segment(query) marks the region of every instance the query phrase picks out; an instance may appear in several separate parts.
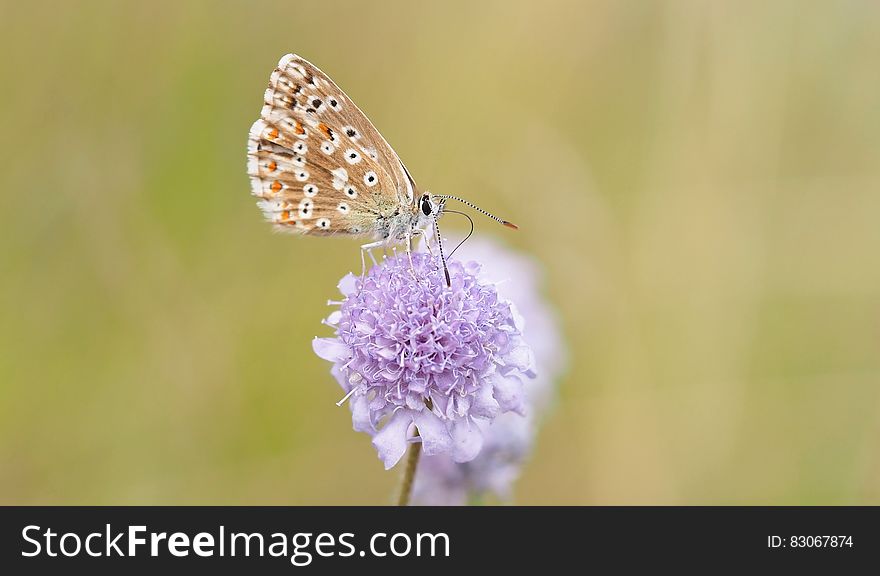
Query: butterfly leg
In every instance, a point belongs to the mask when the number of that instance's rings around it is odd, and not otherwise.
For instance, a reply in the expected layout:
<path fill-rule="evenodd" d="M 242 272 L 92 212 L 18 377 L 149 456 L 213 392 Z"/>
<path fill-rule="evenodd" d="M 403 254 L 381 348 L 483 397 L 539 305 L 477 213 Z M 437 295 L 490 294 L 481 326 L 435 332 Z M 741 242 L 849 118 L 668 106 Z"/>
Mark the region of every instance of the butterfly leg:
<path fill-rule="evenodd" d="M 365 276 L 366 272 L 366 266 L 365 253 L 369 254 L 371 259 L 372 259 L 375 266 L 376 261 L 371 251 L 373 249 L 384 245 L 386 241 L 382 240 L 378 241 L 361 245 L 361 251 L 362 269 L 361 280 L 363 280 Z"/>
<path fill-rule="evenodd" d="M 416 280 L 418 277 L 415 270 L 412 258 L 412 233 L 406 233 L 406 251 L 409 262 L 411 273 Z"/>
<path fill-rule="evenodd" d="M 428 235 L 425 234 L 424 230 L 416 229 L 406 236 L 407 246 L 407 255 L 409 259 L 410 267 L 411 272 L 418 283 L 422 283 L 422 278 L 416 273 L 412 259 L 413 245 L 413 238 L 420 235 L 426 239 L 424 243 L 430 255 L 433 257 L 430 246 L 427 241 Z"/>
<path fill-rule="evenodd" d="M 432 248 L 430 243 L 431 235 L 426 234 L 424 230 L 420 229 L 413 230 L 413 236 L 422 236 L 423 240 L 423 244 L 429 255 L 433 257 L 433 253 Z"/>

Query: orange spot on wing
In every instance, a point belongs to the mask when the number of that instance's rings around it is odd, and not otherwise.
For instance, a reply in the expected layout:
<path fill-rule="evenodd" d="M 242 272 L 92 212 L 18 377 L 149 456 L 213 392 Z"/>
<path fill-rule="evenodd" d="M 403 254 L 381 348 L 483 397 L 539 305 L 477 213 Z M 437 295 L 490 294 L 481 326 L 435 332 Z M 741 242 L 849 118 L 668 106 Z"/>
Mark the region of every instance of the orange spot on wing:
<path fill-rule="evenodd" d="M 282 221 L 286 221 L 290 219 L 290 212 L 285 210 L 281 214 L 281 219 Z"/>
<path fill-rule="evenodd" d="M 305 130 L 301 124 L 302 123 L 296 122 L 295 125 L 294 129 L 295 133 L 300 135 L 305 134 Z"/>
<path fill-rule="evenodd" d="M 273 192 L 277 192 L 281 190 L 282 189 L 282 185 L 279 181 L 275 180 L 271 185 L 271 189 Z"/>
<path fill-rule="evenodd" d="M 267 165 L 267 169 L 272 172 L 273 172 L 277 169 L 277 165 L 275 161 L 270 161 Z"/>
<path fill-rule="evenodd" d="M 270 139 L 274 139 L 278 138 L 279 132 L 277 128 L 273 128 L 269 130 L 268 134 L 268 138 Z"/>
<path fill-rule="evenodd" d="M 331 131 L 329 127 L 325 124 L 323 123 L 318 123 L 318 128 L 327 138 L 331 138 Z"/>

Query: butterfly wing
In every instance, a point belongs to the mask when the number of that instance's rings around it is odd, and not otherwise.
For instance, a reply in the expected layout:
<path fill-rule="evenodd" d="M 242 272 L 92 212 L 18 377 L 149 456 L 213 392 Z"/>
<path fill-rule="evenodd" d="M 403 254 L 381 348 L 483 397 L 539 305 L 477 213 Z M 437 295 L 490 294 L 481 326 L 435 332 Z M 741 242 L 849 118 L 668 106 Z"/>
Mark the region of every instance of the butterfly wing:
<path fill-rule="evenodd" d="M 378 221 L 413 203 L 415 185 L 395 153 L 378 131 L 348 96 L 325 74 L 309 62 L 295 55 L 289 54 L 282 58 L 271 76 L 260 118 L 251 127 L 248 143 L 248 168 L 253 194 L 261 199 L 258 204 L 267 220 L 280 230 L 313 235 L 349 234 L 354 235 L 380 235 Z"/>

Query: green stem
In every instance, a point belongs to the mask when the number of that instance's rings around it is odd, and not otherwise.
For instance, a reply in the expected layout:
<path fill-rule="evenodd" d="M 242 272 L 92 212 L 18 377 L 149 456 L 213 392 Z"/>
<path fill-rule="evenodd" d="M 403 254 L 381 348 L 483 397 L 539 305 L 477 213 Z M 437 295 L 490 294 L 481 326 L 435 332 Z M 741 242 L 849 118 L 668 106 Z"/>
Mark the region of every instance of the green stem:
<path fill-rule="evenodd" d="M 404 475 L 402 480 L 398 502 L 398 506 L 408 506 L 410 501 L 414 480 L 421 451 L 421 442 L 415 442 L 409 447 Z"/>

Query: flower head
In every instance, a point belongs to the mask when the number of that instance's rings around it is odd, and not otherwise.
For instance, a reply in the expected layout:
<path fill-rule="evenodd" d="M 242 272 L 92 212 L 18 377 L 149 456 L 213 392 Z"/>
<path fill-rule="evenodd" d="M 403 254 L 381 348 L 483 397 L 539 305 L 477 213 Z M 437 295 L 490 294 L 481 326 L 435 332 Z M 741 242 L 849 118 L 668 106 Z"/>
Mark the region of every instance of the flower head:
<path fill-rule="evenodd" d="M 511 499 L 514 484 L 534 445 L 537 427 L 554 395 L 556 381 L 566 364 L 566 352 L 555 314 L 541 294 L 540 286 L 542 275 L 536 263 L 527 257 L 516 253 L 491 240 L 473 239 L 461 247 L 461 256 L 483 262 L 479 276 L 485 281 L 494 281 L 500 295 L 516 303 L 516 308 L 526 320 L 522 322 L 524 333 L 534 353 L 537 376 L 525 389 L 526 417 L 502 413 L 492 423 L 481 423 L 484 440 L 483 448 L 477 457 L 466 463 L 457 463 L 444 454 L 422 458 L 413 489 L 413 503 L 425 505 L 461 505 L 490 495 L 506 501 Z"/>
<path fill-rule="evenodd" d="M 510 302 L 500 297 L 495 286 L 480 279 L 480 264 L 455 262 L 449 264 L 450 288 L 432 256 L 422 253 L 394 256 L 373 267 L 362 280 L 349 274 L 338 285 L 345 298 L 325 322 L 337 330 L 334 338 L 315 338 L 313 346 L 317 355 L 334 363 L 332 373 L 350 398 L 354 429 L 372 434 L 374 444 L 387 469 L 395 465 L 405 453 L 408 441 L 421 441 L 425 456 L 448 453 L 455 462 L 472 461 L 483 445 L 482 427 L 504 412 L 524 413 L 523 379 L 534 377 L 532 352 L 522 338 L 521 323 Z"/>

